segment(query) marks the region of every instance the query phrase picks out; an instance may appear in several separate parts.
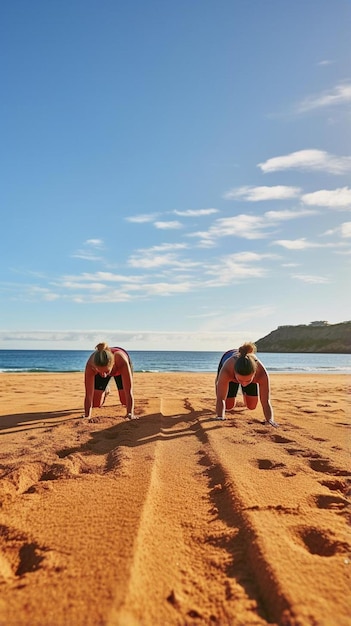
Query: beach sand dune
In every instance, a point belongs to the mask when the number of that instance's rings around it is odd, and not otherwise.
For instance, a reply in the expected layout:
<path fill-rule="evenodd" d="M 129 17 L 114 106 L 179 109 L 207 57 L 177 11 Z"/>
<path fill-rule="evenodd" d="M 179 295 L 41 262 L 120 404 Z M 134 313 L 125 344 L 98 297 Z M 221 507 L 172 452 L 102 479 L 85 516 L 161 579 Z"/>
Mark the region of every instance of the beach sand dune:
<path fill-rule="evenodd" d="M 135 374 L 136 421 L 126 421 L 114 387 L 103 409 L 94 409 L 95 424 L 82 420 L 83 374 L 0 374 L 0 592 L 0 624 L 8 626 L 259 626 L 270 624 L 285 626 L 350 626 L 350 597 L 351 548 L 349 499 L 350 467 L 349 410 L 346 375 L 271 375 L 272 400 L 279 429 L 264 426 L 261 407 L 249 412 L 241 403 L 221 424 L 210 419 L 214 414 L 214 374 L 173 373 Z"/>

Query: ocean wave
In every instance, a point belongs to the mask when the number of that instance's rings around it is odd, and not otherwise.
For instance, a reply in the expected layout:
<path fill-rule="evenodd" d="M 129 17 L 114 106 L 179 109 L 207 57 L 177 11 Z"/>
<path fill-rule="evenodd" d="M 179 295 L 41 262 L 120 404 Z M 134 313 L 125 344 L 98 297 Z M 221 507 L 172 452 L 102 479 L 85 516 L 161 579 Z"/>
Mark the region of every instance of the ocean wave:
<path fill-rule="evenodd" d="M 52 369 L 36 367 L 17 367 L 19 368 L 13 367 L 8 368 L 4 367 L 0 367 L 0 373 L 83 373 L 84 370 L 70 369 Z"/>
<path fill-rule="evenodd" d="M 295 366 L 277 367 L 271 366 L 266 368 L 269 373 L 307 373 L 311 374 L 316 373 L 326 373 L 347 374 L 351 372 L 351 367 L 325 366 L 320 366 L 316 367 L 310 366 Z"/>

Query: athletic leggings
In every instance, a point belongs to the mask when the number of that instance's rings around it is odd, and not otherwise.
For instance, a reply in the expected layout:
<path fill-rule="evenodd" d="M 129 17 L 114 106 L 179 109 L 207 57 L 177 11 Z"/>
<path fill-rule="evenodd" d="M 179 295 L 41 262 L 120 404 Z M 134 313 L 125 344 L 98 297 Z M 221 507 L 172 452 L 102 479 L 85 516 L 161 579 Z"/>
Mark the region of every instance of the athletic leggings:
<path fill-rule="evenodd" d="M 102 391 L 106 390 L 106 388 L 111 378 L 114 378 L 116 383 L 117 389 L 119 390 L 123 389 L 122 377 L 121 375 L 113 376 L 115 377 L 110 376 L 102 377 L 99 373 L 95 374 L 95 379 L 94 388 L 97 390 Z"/>

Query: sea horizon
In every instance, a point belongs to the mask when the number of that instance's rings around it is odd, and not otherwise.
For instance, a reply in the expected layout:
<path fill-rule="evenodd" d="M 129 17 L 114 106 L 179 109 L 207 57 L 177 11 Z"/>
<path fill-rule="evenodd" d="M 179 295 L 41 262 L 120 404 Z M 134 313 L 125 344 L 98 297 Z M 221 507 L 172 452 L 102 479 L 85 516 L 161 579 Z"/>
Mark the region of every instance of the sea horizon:
<path fill-rule="evenodd" d="M 81 350 L 41 349 L 37 350 L 27 349 L 0 349 L 0 373 L 66 373 L 83 372 L 87 360 L 93 350 Z M 223 351 L 163 350 L 129 350 L 134 372 L 148 373 L 169 372 L 216 372 Z M 326 373 L 347 374 L 351 373 L 351 354 L 311 353 L 263 353 L 258 352 L 257 355 L 269 373 Z"/>

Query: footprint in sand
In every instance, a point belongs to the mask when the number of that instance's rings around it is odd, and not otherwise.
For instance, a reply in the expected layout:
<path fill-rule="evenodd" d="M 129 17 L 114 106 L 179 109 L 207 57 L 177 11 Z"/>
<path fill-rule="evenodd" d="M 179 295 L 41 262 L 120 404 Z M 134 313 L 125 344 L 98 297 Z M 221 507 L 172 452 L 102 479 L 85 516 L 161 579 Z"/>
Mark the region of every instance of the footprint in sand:
<path fill-rule="evenodd" d="M 286 452 L 290 455 L 295 456 L 306 456 L 306 450 L 298 448 L 286 448 Z M 308 455 L 309 457 L 309 452 Z"/>
<path fill-rule="evenodd" d="M 328 480 L 329 479 L 320 481 L 320 484 L 326 487 L 332 491 L 339 491 L 345 495 L 349 494 L 349 485 L 344 481 L 340 479 L 332 479 Z"/>
<path fill-rule="evenodd" d="M 292 440 L 281 436 L 279 435 L 275 435 L 270 438 L 276 443 L 281 444 L 285 444 L 292 443 Z"/>
<path fill-rule="evenodd" d="M 327 509 L 339 511 L 343 511 L 345 509 L 349 506 L 349 502 L 344 498 L 340 496 L 328 495 L 321 494 L 312 497 L 312 501 L 318 508 L 323 509 Z"/>
<path fill-rule="evenodd" d="M 42 563 L 45 558 L 45 553 L 49 551 L 47 547 L 40 546 L 35 542 L 30 540 L 27 536 L 20 532 L 0 524 L 0 578 L 7 582 L 11 582 L 16 578 L 28 573 L 34 572 L 42 567 Z"/>
<path fill-rule="evenodd" d="M 309 462 L 311 469 L 317 472 L 339 476 L 350 476 L 351 474 L 347 470 L 343 470 L 336 468 L 332 465 L 328 459 L 310 459 Z"/>
<path fill-rule="evenodd" d="M 295 529 L 295 536 L 298 540 L 307 550 L 311 554 L 323 557 L 331 557 L 337 554 L 343 554 L 350 551 L 350 545 L 346 542 L 338 540 L 331 532 L 326 530 L 312 527 L 302 527 Z"/>
<path fill-rule="evenodd" d="M 256 463 L 259 469 L 266 470 L 280 469 L 284 467 L 285 467 L 284 463 L 280 463 L 266 459 L 258 459 L 257 458 Z"/>

